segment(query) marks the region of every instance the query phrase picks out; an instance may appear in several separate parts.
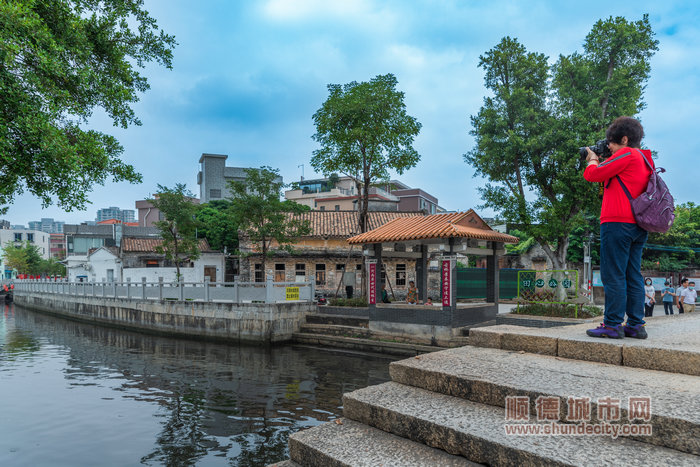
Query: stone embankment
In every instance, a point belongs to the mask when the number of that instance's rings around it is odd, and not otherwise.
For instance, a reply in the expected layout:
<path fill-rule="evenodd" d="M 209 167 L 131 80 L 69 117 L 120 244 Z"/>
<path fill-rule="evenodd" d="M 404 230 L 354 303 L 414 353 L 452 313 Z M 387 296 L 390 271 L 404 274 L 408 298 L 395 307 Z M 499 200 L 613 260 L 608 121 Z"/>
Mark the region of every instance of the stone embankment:
<path fill-rule="evenodd" d="M 308 302 L 270 303 L 231 303 L 192 301 L 112 298 L 108 297 L 85 297 L 36 292 L 16 292 L 14 298 L 17 305 L 67 318 L 99 324 L 166 335 L 240 343 L 244 342 L 265 344 L 291 341 L 293 333 L 298 332 L 307 315 L 317 310 L 316 304 Z"/>
<path fill-rule="evenodd" d="M 531 465 L 679 465 L 700 466 L 700 313 L 677 316 L 650 318 L 648 324 L 649 340 L 599 340 L 584 335 L 588 324 L 546 329 L 531 329 L 513 326 L 497 326 L 472 329 L 469 339 L 472 345 L 417 356 L 390 364 L 391 381 L 345 394 L 343 402 L 344 418 L 291 435 L 289 443 L 290 459 L 280 466 L 376 466 L 436 466 L 485 464 L 510 466 Z M 509 426 L 582 425 L 579 420 L 570 420 L 570 402 L 581 408 L 589 426 L 639 427 L 644 424 L 652 426 L 651 435 L 624 436 L 594 435 L 528 435 L 507 433 Z M 512 401 L 520 401 L 517 421 L 506 420 L 507 406 Z M 649 402 L 649 412 L 638 411 L 629 404 L 630 397 Z M 537 421 L 542 413 L 544 400 L 548 404 L 547 421 Z"/>

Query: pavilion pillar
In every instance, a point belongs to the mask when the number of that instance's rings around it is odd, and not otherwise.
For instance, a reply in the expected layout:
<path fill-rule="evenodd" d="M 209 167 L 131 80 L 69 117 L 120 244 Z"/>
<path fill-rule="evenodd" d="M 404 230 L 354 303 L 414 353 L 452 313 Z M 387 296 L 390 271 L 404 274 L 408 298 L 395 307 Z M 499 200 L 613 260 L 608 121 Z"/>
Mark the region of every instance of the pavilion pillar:
<path fill-rule="evenodd" d="M 382 243 L 374 243 L 374 257 L 377 262 L 377 272 L 376 289 L 375 291 L 377 299 L 377 303 L 381 303 L 382 292 L 382 288 L 384 285 L 384 280 L 382 277 L 382 272 L 384 269 L 382 258 Z"/>
<path fill-rule="evenodd" d="M 424 304 L 428 296 L 428 267 L 427 263 L 428 253 L 428 246 L 424 244 L 420 244 L 421 256 L 416 262 L 416 282 L 420 299 Z M 438 300 L 438 297 L 434 297 L 434 300 Z"/>
<path fill-rule="evenodd" d="M 499 246 L 502 244 L 499 242 L 491 242 L 492 248 L 491 255 L 487 256 L 486 279 L 486 301 L 489 303 L 494 303 L 497 307 L 499 300 L 499 277 L 498 256 Z"/>

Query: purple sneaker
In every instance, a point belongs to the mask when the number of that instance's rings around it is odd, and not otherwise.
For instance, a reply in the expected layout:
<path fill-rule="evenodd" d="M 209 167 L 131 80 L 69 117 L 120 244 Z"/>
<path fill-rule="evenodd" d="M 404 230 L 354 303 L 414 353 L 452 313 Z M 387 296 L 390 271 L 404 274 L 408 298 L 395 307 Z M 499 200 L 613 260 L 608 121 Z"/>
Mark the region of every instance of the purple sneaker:
<path fill-rule="evenodd" d="M 648 335 L 645 329 L 645 324 L 640 324 L 635 326 L 623 325 L 623 328 L 625 336 L 640 339 L 647 339 Z"/>
<path fill-rule="evenodd" d="M 587 335 L 593 337 L 598 337 L 602 338 L 605 337 L 609 338 L 618 339 L 624 338 L 625 333 L 622 325 L 614 326 L 608 326 L 602 323 L 598 328 L 592 329 L 586 331 Z"/>

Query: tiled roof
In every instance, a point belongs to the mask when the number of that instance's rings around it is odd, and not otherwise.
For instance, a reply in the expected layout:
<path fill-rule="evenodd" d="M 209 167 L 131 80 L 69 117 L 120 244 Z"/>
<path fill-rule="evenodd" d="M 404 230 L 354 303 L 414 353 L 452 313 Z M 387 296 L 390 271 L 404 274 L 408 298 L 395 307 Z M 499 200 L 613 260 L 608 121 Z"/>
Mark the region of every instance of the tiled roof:
<path fill-rule="evenodd" d="M 331 237 L 339 237 L 346 238 L 360 233 L 359 224 L 359 212 L 355 211 L 308 211 L 295 215 L 291 215 L 294 219 L 309 220 L 312 231 L 309 236 L 326 238 Z M 375 229 L 393 220 L 400 218 L 422 216 L 422 214 L 414 212 L 396 212 L 398 211 L 380 212 L 370 211 L 368 214 L 368 230 Z"/>
<path fill-rule="evenodd" d="M 160 246 L 163 242 L 162 238 L 146 238 L 124 237 L 121 241 L 121 248 L 122 252 L 156 252 L 156 247 Z M 199 239 L 199 247 L 202 252 L 212 251 L 206 239 Z"/>
<path fill-rule="evenodd" d="M 348 243 L 355 244 L 393 242 L 428 239 L 457 237 L 517 244 L 518 240 L 516 237 L 498 232 L 491 229 L 473 210 L 460 213 L 447 213 L 424 216 L 415 216 L 395 219 L 375 229 L 348 239 Z"/>

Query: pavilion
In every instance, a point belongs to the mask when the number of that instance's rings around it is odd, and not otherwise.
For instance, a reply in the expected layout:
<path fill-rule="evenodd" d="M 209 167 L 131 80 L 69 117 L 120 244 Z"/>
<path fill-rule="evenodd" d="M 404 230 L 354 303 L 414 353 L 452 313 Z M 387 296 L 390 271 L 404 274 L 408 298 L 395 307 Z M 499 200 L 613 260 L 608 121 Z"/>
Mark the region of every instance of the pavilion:
<path fill-rule="evenodd" d="M 406 333 L 437 339 L 447 339 L 451 337 L 454 329 L 494 319 L 498 312 L 499 280 L 498 257 L 504 253 L 504 243 L 518 243 L 516 237 L 493 230 L 472 209 L 466 212 L 448 213 L 398 218 L 372 230 L 348 239 L 348 243 L 363 245 L 363 252 L 366 258 L 368 275 L 368 297 L 370 321 L 370 328 L 379 332 Z M 416 282 L 421 302 L 425 300 L 428 286 L 428 245 L 439 245 L 444 253 L 440 259 L 441 291 L 441 308 L 405 304 L 377 305 L 382 289 L 380 270 L 383 257 L 400 257 L 416 259 Z M 487 257 L 487 289 L 486 304 L 456 304 L 456 253 Z M 398 243 L 406 245 L 405 251 L 390 251 L 386 247 Z"/>

